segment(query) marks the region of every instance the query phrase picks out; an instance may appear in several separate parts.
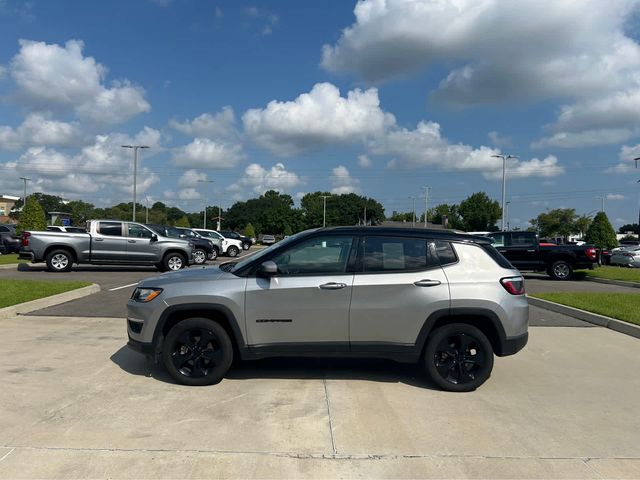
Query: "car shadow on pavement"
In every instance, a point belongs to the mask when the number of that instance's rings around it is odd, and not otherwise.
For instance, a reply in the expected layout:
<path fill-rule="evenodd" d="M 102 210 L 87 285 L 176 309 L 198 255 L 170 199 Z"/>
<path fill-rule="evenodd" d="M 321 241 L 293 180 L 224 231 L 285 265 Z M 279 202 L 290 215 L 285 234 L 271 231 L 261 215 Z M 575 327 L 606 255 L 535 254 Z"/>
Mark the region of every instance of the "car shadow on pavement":
<path fill-rule="evenodd" d="M 71 272 L 140 272 L 159 271 L 153 266 L 134 266 L 122 265 L 124 266 L 116 265 L 74 265 L 70 271 Z M 41 272 L 48 271 L 45 263 L 32 264 L 20 263 L 17 269 L 18 271 Z"/>
<path fill-rule="evenodd" d="M 236 380 L 269 379 L 294 379 L 361 380 L 390 383 L 403 383 L 407 385 L 433 390 L 441 390 L 430 381 L 421 365 L 417 364 L 405 364 L 383 359 L 365 359 L 282 357 L 248 361 L 235 361 L 225 378 Z M 124 345 L 109 358 L 124 371 L 130 374 L 150 377 L 163 382 L 175 384 L 176 383 L 162 367 L 154 364 L 143 356 Z"/>
<path fill-rule="evenodd" d="M 562 284 L 563 281 L 556 280 L 543 273 L 527 272 L 522 274 L 525 280 L 540 280 L 545 281 Z M 586 272 L 582 271 L 575 271 L 569 281 L 580 281 L 585 280 L 586 276 Z"/>

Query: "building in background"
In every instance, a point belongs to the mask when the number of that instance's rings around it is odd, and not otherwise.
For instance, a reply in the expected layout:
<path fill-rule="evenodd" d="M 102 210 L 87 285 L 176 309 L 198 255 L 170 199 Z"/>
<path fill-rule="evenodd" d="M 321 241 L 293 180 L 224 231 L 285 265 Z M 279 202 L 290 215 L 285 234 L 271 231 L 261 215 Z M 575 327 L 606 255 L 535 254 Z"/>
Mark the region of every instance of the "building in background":
<path fill-rule="evenodd" d="M 20 199 L 20 197 L 7 195 L 0 195 L 0 223 L 15 223 L 9 216 L 9 214 L 14 207 L 16 202 Z"/>

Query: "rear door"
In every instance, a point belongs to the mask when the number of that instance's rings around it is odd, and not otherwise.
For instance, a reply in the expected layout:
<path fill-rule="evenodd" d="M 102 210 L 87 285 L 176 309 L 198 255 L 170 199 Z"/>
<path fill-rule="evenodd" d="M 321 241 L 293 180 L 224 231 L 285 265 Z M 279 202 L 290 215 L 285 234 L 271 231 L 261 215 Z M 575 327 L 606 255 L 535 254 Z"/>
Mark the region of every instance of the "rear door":
<path fill-rule="evenodd" d="M 371 236 L 364 237 L 360 247 L 361 262 L 354 278 L 350 314 L 350 335 L 351 349 L 355 351 L 364 351 L 378 348 L 382 344 L 401 346 L 409 346 L 414 344 L 426 319 L 435 311 L 449 308 L 450 302 L 448 281 L 438 261 L 435 242 L 419 237 Z"/>
<path fill-rule="evenodd" d="M 126 239 L 123 234 L 123 222 L 111 221 L 99 221 L 95 232 L 91 239 L 91 260 L 94 261 L 113 263 L 126 261 L 127 250 L 126 246 L 127 244 Z"/>
<path fill-rule="evenodd" d="M 517 268 L 522 269 L 538 269 L 544 266 L 539 250 L 537 235 L 532 232 L 519 232 L 515 231 L 508 233 L 506 251 L 505 257 Z"/>

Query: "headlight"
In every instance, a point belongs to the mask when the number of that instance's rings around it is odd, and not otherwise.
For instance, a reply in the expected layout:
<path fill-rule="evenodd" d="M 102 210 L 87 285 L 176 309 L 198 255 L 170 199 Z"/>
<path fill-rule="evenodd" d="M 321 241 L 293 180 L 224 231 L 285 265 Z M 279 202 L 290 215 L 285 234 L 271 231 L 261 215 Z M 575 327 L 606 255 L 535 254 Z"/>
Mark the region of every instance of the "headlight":
<path fill-rule="evenodd" d="M 136 302 L 145 303 L 152 301 L 155 298 L 160 295 L 163 290 L 160 288 L 143 288 L 138 287 L 134 291 L 131 298 Z"/>

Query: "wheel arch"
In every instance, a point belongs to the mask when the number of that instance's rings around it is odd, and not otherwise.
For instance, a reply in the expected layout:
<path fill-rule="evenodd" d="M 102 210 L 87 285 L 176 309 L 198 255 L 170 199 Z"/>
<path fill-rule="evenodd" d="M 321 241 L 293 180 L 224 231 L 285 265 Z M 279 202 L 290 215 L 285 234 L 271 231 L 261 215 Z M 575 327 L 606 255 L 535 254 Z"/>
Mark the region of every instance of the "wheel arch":
<path fill-rule="evenodd" d="M 416 345 L 419 351 L 423 352 L 427 340 L 430 334 L 438 328 L 444 325 L 455 323 L 464 323 L 474 326 L 483 332 L 489 340 L 496 355 L 501 356 L 505 355 L 505 347 L 506 335 L 503 327 L 497 314 L 491 310 L 478 308 L 452 308 L 437 311 L 431 314 L 425 322 L 419 334 Z"/>
<path fill-rule="evenodd" d="M 46 260 L 50 253 L 55 250 L 63 250 L 68 252 L 72 256 L 73 263 L 77 263 L 78 259 L 77 254 L 74 248 L 68 245 L 60 244 L 48 246 L 45 250 L 43 254 L 43 260 Z"/>

